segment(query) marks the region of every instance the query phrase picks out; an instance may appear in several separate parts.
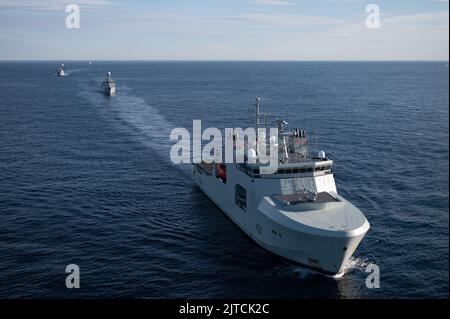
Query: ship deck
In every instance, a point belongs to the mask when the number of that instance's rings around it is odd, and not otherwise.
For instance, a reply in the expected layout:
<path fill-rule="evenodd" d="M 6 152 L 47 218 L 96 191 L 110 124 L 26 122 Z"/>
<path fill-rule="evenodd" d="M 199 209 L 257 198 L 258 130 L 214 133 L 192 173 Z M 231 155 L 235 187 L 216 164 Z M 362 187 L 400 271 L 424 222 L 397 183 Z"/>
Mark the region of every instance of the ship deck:
<path fill-rule="evenodd" d="M 304 202 L 300 199 L 300 195 L 298 194 L 289 194 L 287 195 L 274 195 L 273 198 L 274 198 L 278 201 L 286 205 L 293 205 Z M 339 200 L 331 195 L 327 192 L 320 192 L 319 194 L 318 192 L 316 199 L 313 203 L 324 203 L 339 202 Z"/>

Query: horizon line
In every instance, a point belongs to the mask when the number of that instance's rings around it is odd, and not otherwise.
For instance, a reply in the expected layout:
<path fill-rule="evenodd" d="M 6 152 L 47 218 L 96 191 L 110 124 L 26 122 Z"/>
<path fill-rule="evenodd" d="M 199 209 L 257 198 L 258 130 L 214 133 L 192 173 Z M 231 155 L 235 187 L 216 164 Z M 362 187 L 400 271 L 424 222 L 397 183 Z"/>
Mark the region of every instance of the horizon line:
<path fill-rule="evenodd" d="M 361 59 L 344 59 L 328 60 L 324 59 L 312 60 L 305 59 L 293 60 L 262 59 L 261 59 L 0 59 L 0 62 L 53 62 L 57 61 L 84 62 L 94 61 L 101 62 L 447 62 L 450 60 L 434 59 L 391 59 L 393 60 L 385 59 L 375 59 L 371 60 Z"/>

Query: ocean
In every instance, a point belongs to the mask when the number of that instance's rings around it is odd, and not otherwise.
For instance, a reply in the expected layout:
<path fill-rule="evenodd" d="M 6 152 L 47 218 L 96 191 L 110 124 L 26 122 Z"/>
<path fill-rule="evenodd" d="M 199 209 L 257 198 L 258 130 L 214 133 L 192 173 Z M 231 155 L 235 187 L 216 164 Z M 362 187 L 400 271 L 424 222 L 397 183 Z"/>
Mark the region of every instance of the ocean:
<path fill-rule="evenodd" d="M 54 76 L 61 61 L 49 62 L 0 62 L 0 298 L 448 298 L 449 208 L 449 119 L 448 62 L 97 62 L 65 62 L 66 77 Z M 267 252 L 251 240 L 193 184 L 190 165 L 174 165 L 169 159 L 171 129 L 178 127 L 192 128 L 192 119 L 201 119 L 203 127 L 244 127 L 250 125 L 254 101 L 259 95 L 262 99 L 262 110 L 289 122 L 289 126 L 306 128 L 317 144 L 334 162 L 334 172 L 338 192 L 362 210 L 371 224 L 371 228 L 352 258 L 345 276 L 339 279 L 330 278 Z M 98 90 L 107 70 L 117 82 L 117 96 L 107 98 Z M 365 285 L 367 264 L 377 264 L 380 270 L 380 288 L 369 289 Z M 80 269 L 80 289 L 66 289 L 67 264 L 77 264 Z"/>

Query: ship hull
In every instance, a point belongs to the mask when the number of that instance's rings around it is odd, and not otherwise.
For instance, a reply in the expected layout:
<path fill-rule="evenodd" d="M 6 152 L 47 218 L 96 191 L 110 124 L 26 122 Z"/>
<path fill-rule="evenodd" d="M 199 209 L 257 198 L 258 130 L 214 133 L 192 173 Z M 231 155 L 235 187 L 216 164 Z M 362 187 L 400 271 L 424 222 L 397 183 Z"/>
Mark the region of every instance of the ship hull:
<path fill-rule="evenodd" d="M 115 88 L 111 87 L 113 88 L 105 88 L 104 90 L 104 94 L 108 96 L 114 96 L 115 94 Z"/>
<path fill-rule="evenodd" d="M 370 227 L 366 219 L 358 228 L 347 231 L 340 230 L 332 231 L 308 226 L 288 218 L 270 206 L 265 199 L 254 199 L 258 204 L 250 205 L 245 212 L 237 210 L 234 203 L 232 191 L 228 190 L 213 176 L 197 175 L 194 179 L 201 190 L 239 227 L 260 246 L 277 255 L 331 276 L 340 277 L 345 273 L 347 262 L 354 252 Z M 362 214 L 352 205 L 340 197 L 349 210 L 356 210 L 356 214 Z M 324 212 L 317 211 L 318 216 Z"/>
<path fill-rule="evenodd" d="M 303 232 L 276 223 L 261 216 L 262 224 L 257 231 L 252 232 L 252 238 L 261 246 L 273 253 L 313 269 L 332 276 L 340 277 L 345 273 L 347 261 L 352 255 L 367 232 L 368 224 L 360 233 L 353 235 L 341 236 L 337 236 L 318 234 L 314 234 Z M 279 234 L 288 239 L 283 241 L 279 239 Z M 272 233 L 271 229 L 276 229 L 276 235 Z"/>

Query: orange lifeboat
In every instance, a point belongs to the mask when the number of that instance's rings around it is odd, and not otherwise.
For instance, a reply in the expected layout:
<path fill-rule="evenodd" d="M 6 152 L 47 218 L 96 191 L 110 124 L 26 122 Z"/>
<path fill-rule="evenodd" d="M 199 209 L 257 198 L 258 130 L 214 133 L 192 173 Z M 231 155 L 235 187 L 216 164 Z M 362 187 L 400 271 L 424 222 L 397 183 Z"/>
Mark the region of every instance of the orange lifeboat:
<path fill-rule="evenodd" d="M 222 182 L 226 183 L 226 166 L 223 164 L 217 164 L 216 167 L 216 177 L 223 181 Z"/>

